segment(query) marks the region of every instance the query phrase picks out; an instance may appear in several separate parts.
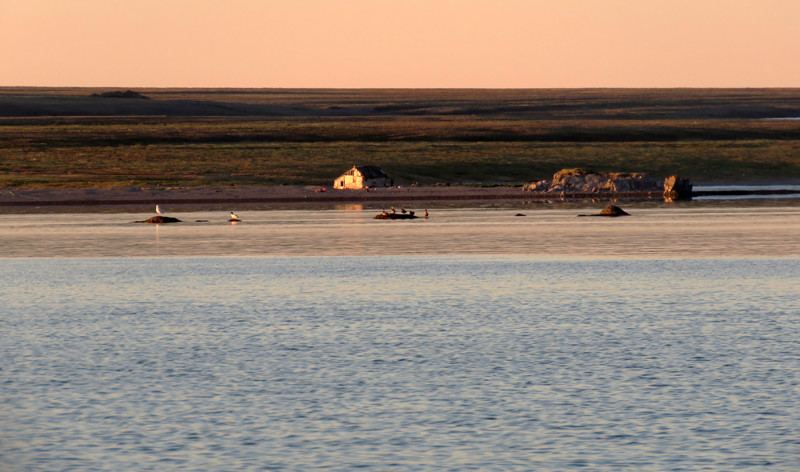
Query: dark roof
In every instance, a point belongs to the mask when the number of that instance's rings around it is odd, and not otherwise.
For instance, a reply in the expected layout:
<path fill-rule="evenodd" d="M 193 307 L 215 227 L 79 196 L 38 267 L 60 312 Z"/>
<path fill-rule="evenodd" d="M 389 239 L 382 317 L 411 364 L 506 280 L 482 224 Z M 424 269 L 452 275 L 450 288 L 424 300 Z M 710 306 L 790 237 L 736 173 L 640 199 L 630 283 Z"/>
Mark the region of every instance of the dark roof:
<path fill-rule="evenodd" d="M 387 178 L 388 176 L 380 167 L 376 166 L 355 166 L 356 169 L 366 178 L 372 179 L 377 178 Z"/>

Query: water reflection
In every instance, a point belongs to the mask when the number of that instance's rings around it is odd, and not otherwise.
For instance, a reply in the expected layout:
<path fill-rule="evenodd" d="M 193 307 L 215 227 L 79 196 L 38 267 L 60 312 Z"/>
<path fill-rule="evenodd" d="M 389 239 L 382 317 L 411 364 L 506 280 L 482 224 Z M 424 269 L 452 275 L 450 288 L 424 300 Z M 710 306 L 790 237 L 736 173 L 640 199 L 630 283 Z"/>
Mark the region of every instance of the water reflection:
<path fill-rule="evenodd" d="M 362 204 L 340 204 L 338 205 L 334 205 L 334 210 L 353 211 L 363 211 L 364 209 L 364 205 Z"/>
<path fill-rule="evenodd" d="M 155 253 L 156 255 L 160 255 L 160 254 L 159 233 L 161 225 L 156 223 L 155 228 Z"/>

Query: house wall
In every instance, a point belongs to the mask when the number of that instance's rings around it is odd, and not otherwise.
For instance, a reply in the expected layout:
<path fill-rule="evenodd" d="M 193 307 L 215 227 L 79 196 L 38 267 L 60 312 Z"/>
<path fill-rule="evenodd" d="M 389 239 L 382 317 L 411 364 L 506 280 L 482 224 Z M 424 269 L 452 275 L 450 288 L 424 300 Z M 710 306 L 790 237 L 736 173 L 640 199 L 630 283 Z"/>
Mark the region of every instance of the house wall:
<path fill-rule="evenodd" d="M 360 175 L 343 175 L 336 179 L 334 186 L 336 188 L 346 188 L 359 189 L 364 187 L 363 177 L 359 174 Z"/>
<path fill-rule="evenodd" d="M 361 189 L 365 187 L 382 187 L 387 185 L 387 178 L 365 179 L 362 173 L 352 170 L 350 170 L 336 179 L 334 182 L 334 188 L 341 189 Z"/>

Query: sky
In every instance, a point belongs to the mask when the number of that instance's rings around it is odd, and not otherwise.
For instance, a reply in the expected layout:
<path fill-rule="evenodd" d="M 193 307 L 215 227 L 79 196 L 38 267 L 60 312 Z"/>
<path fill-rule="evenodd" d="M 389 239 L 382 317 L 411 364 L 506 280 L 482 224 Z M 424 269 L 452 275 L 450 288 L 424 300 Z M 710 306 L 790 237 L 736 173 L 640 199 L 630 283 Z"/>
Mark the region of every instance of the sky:
<path fill-rule="evenodd" d="M 562 88 L 585 87 L 800 87 L 800 0 L 0 0 L 0 86 L 170 87 L 391 88 Z"/>

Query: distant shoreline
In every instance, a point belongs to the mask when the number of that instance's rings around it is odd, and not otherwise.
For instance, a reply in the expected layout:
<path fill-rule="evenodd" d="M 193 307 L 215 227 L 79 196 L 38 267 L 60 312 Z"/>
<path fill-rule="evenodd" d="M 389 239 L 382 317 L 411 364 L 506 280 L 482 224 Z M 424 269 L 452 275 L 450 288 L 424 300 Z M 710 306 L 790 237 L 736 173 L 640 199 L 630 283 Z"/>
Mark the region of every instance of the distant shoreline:
<path fill-rule="evenodd" d="M 632 192 L 620 194 L 579 193 L 549 194 L 527 192 L 518 187 L 503 186 L 485 187 L 451 186 L 400 187 L 365 190 L 339 190 L 310 186 L 276 186 L 272 187 L 144 187 L 57 189 L 24 189 L 10 188 L 0 189 L 0 213 L 78 211 L 148 211 L 156 204 L 166 207 L 209 208 L 273 207 L 278 208 L 304 206 L 331 206 L 351 204 L 366 204 L 374 206 L 418 206 L 424 202 L 485 201 L 530 201 L 661 200 L 661 192 Z M 725 185 L 733 187 L 751 187 L 740 190 L 731 189 L 703 191 L 695 188 L 695 196 L 753 195 L 798 193 L 797 190 L 782 190 L 778 182 L 714 182 L 713 185 Z M 787 186 L 797 187 L 797 182 L 785 182 Z M 763 189 L 764 185 L 775 186 L 771 189 Z"/>
<path fill-rule="evenodd" d="M 390 206 L 422 201 L 512 199 L 523 200 L 531 196 L 517 187 L 400 187 L 365 190 L 335 190 L 313 186 L 277 186 L 271 187 L 181 187 L 118 188 L 100 189 L 95 188 L 77 189 L 0 189 L 0 210 L 33 208 L 52 209 L 67 207 L 79 208 L 83 207 L 92 211 L 122 207 L 140 207 L 147 209 L 155 204 L 181 206 L 186 205 L 197 206 L 274 205 L 278 206 L 297 205 L 332 205 L 354 203 L 385 203 Z"/>

